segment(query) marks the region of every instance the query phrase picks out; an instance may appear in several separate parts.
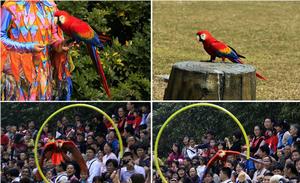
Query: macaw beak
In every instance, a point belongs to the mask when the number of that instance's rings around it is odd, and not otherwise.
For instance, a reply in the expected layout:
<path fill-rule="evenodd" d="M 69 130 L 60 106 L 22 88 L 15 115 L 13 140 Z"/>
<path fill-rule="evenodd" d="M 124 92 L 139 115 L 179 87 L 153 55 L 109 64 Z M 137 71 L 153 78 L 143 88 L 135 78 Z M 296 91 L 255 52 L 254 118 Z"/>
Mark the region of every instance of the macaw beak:
<path fill-rule="evenodd" d="M 196 35 L 197 41 L 202 42 L 203 42 L 203 41 L 197 33 Z"/>
<path fill-rule="evenodd" d="M 54 24 L 57 24 L 58 22 L 58 17 L 54 17 Z"/>

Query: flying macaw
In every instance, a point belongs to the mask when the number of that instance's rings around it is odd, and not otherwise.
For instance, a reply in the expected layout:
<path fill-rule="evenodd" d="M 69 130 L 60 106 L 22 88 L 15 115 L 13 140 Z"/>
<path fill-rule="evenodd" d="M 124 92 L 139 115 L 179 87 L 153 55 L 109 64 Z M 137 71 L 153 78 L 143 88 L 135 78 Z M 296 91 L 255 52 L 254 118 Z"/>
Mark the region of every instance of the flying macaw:
<path fill-rule="evenodd" d="M 226 161 L 228 156 L 233 155 L 238 156 L 236 155 L 241 156 L 242 156 L 246 158 L 246 155 L 242 153 L 237 151 L 225 150 L 219 150 L 209 161 L 207 164 L 206 169 L 205 168 L 204 173 L 201 179 L 202 180 L 203 180 L 210 167 L 217 161 L 220 160 L 223 162 L 225 162 Z M 256 162 L 264 164 L 263 163 L 263 162 L 251 157 L 250 156 L 250 160 L 252 160 Z"/>
<path fill-rule="evenodd" d="M 60 165 L 63 161 L 64 162 L 70 161 L 70 159 L 67 155 L 67 151 L 71 153 L 74 160 L 76 160 L 80 167 L 81 174 L 84 175 L 88 175 L 88 168 L 80 152 L 76 146 L 72 141 L 57 140 L 54 142 L 50 142 L 45 145 L 43 150 L 39 164 L 40 164 L 40 167 L 43 167 L 44 159 L 49 160 L 51 159 L 52 164 L 56 166 L 56 165 Z M 38 173 L 38 177 L 39 179 L 39 175 Z"/>
<path fill-rule="evenodd" d="M 97 51 L 97 47 L 101 48 L 102 49 L 104 47 L 97 34 L 87 23 L 75 17 L 71 16 L 68 12 L 64 11 L 56 11 L 54 15 L 55 16 L 55 20 L 60 28 L 68 35 L 77 42 L 79 42 L 83 41 L 86 45 L 91 58 L 96 66 L 98 74 L 102 80 L 102 84 L 105 90 L 105 91 L 109 98 L 111 97 L 110 90 L 107 83 L 105 75 L 103 70 L 101 60 L 100 62 L 100 57 Z"/>
<path fill-rule="evenodd" d="M 219 41 L 214 38 L 209 31 L 203 30 L 202 31 L 198 31 L 196 35 L 199 42 L 202 42 L 205 50 L 211 57 L 210 61 L 212 61 L 212 62 L 218 57 L 222 58 L 222 59 L 224 62 L 226 58 L 235 63 L 243 64 L 243 63 L 240 58 L 245 58 L 245 57 L 239 54 L 231 47 L 222 42 Z M 256 71 L 256 76 L 261 79 L 263 80 L 267 80 L 267 79 L 257 72 Z"/>

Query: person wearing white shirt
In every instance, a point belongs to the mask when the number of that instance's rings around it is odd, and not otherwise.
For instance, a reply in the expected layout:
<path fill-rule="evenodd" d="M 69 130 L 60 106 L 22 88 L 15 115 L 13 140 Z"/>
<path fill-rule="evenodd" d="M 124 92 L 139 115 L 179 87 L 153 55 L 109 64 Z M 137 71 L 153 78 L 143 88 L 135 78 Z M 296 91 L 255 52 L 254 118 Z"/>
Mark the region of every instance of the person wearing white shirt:
<path fill-rule="evenodd" d="M 88 168 L 89 174 L 89 176 L 87 180 L 87 183 L 92 183 L 94 177 L 96 176 L 100 176 L 101 174 L 101 166 L 100 162 L 99 162 L 97 157 L 95 157 L 95 149 L 94 149 L 90 147 L 88 148 L 87 149 L 86 153 L 87 157 L 87 161 L 86 164 Z"/>
<path fill-rule="evenodd" d="M 193 159 L 193 157 L 197 156 L 198 152 L 197 151 L 199 150 L 197 150 L 195 142 L 193 138 L 190 138 L 189 143 L 190 145 L 187 149 L 187 154 L 190 159 Z"/>
<path fill-rule="evenodd" d="M 220 178 L 222 182 L 220 183 L 232 183 L 231 179 L 231 175 L 232 171 L 231 169 L 227 167 L 223 167 L 220 172 Z"/>
<path fill-rule="evenodd" d="M 68 177 L 66 172 L 65 171 L 65 165 L 66 164 L 62 163 L 59 165 L 55 166 L 55 169 L 57 173 L 57 175 L 54 182 L 57 183 L 64 183 L 68 181 Z"/>
<path fill-rule="evenodd" d="M 256 170 L 254 173 L 252 181 L 253 183 L 257 183 L 262 181 L 263 180 L 263 176 L 264 174 L 267 170 L 264 168 L 263 163 L 261 159 L 257 160 L 261 162 L 262 163 L 260 163 L 256 161 L 254 162 Z"/>
<path fill-rule="evenodd" d="M 112 152 L 112 144 L 110 143 L 106 143 L 104 146 L 104 152 L 105 154 L 102 159 L 103 161 L 101 162 L 105 165 L 106 165 L 107 160 L 112 159 L 118 160 L 117 156 Z M 103 173 L 105 173 L 107 171 L 106 166 L 105 166 L 104 166 L 101 171 Z"/>
<path fill-rule="evenodd" d="M 123 167 L 121 168 L 120 175 L 120 181 L 121 183 L 125 183 L 128 182 L 128 181 L 133 174 L 142 174 L 146 179 L 145 174 L 146 176 L 145 169 L 142 167 L 134 164 L 133 155 L 131 152 L 125 152 L 123 156 Z"/>

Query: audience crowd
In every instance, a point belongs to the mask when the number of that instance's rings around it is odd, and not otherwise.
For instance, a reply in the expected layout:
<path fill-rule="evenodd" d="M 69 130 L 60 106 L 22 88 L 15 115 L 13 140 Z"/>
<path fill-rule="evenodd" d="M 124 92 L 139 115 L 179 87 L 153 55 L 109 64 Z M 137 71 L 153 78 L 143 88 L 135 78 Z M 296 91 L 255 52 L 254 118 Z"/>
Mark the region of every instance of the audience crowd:
<path fill-rule="evenodd" d="M 246 148 L 242 134 L 239 132 L 234 132 L 232 137 L 221 140 L 216 138 L 216 134 L 212 131 L 208 131 L 198 143 L 195 138 L 188 136 L 184 137 L 181 144 L 175 143 L 171 146 L 168 158 L 160 160 L 161 170 L 168 182 L 175 183 L 252 183 L 283 183 L 285 182 L 296 183 L 300 182 L 300 128 L 299 124 L 289 124 L 285 121 L 281 122 L 275 122 L 267 117 L 263 123 L 262 127 L 258 125 L 254 127 L 253 132 L 249 137 L 251 156 L 257 160 L 248 160 L 242 155 L 230 155 L 224 160 L 218 160 L 209 167 L 206 166 L 209 160 L 220 150 L 227 150 L 238 151 L 246 155 Z M 153 171 L 153 183 L 159 183 L 162 181 L 157 171 Z"/>
<path fill-rule="evenodd" d="M 104 117 L 97 114 L 93 115 L 87 114 L 75 114 L 72 116 L 60 116 L 55 125 L 48 124 L 43 129 L 38 145 L 39 159 L 41 156 L 45 145 L 58 139 L 74 142 L 85 161 L 89 173 L 88 177 L 81 174 L 80 166 L 76 160 L 71 158 L 70 162 L 65 161 L 55 166 L 51 163 L 51 159 L 44 162 L 43 169 L 44 174 L 50 183 L 121 183 L 134 182 L 139 183 L 150 182 L 150 151 L 150 115 L 149 106 L 141 103 L 132 103 L 128 102 L 126 106 L 121 106 L 115 109 L 115 113 L 111 116 L 121 134 L 123 144 L 124 154 L 120 154 L 119 140 L 111 123 Z M 1 183 L 30 183 L 37 182 L 44 183 L 39 179 L 33 153 L 34 143 L 41 122 L 30 121 L 23 123 L 2 122 L 9 125 L 1 126 Z M 71 153 L 67 152 L 68 156 L 72 157 Z M 30 118 L 35 119 L 32 115 Z"/>

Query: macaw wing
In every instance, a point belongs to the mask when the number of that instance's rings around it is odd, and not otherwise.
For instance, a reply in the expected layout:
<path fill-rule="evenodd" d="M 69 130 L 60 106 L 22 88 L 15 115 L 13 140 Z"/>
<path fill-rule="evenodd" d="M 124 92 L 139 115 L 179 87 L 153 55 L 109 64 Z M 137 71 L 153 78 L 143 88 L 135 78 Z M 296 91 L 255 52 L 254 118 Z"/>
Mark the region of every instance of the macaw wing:
<path fill-rule="evenodd" d="M 81 173 L 82 174 L 88 175 L 88 167 L 86 165 L 85 161 L 82 156 L 80 151 L 78 149 L 76 145 L 71 141 L 65 141 L 62 146 L 61 149 L 66 152 L 67 151 L 71 152 L 74 160 L 76 160 L 80 167 Z"/>
<path fill-rule="evenodd" d="M 241 63 L 238 55 L 235 51 L 225 44 L 219 41 L 216 41 L 212 43 L 211 46 L 216 55 L 217 56 L 223 58 L 227 58 L 233 62 L 237 63 Z"/>
<path fill-rule="evenodd" d="M 44 158 L 45 159 L 50 159 L 52 155 L 56 148 L 56 143 L 54 142 L 51 142 L 47 143 L 44 147 L 44 148 L 42 152 L 41 158 L 40 162 L 41 160 L 40 166 L 42 162 L 43 165 Z"/>
<path fill-rule="evenodd" d="M 220 150 L 222 151 L 219 151 L 211 158 L 207 164 L 206 168 L 202 177 L 201 180 L 203 180 L 207 172 L 214 163 L 219 160 L 226 161 L 227 157 L 227 156 L 232 155 L 240 155 L 241 153 L 237 151 L 225 150 L 227 151 Z"/>
<path fill-rule="evenodd" d="M 52 164 L 55 165 L 59 165 L 60 163 L 66 161 L 64 160 L 68 160 L 68 158 L 66 158 L 66 155 L 58 149 L 60 147 L 57 147 L 57 142 L 50 142 L 45 145 L 44 153 L 43 153 L 46 158 L 46 159 L 50 159 L 51 156 Z M 44 159 L 40 159 L 43 161 L 44 161 Z M 52 153 L 49 153 L 50 152 Z"/>
<path fill-rule="evenodd" d="M 97 46 L 103 48 L 103 45 L 99 39 L 99 38 L 95 31 L 85 22 L 79 19 L 76 19 L 72 24 L 70 27 L 70 28 L 72 31 L 72 35 L 71 35 L 75 40 L 79 41 L 83 41 L 88 44 L 90 44 L 94 46 Z"/>
<path fill-rule="evenodd" d="M 216 161 L 220 159 L 219 154 L 220 153 L 216 153 L 209 161 L 207 164 L 207 167 L 206 165 L 203 175 L 202 173 L 202 177 L 200 177 L 201 182 L 203 182 L 205 176 L 210 168 L 215 162 Z"/>
<path fill-rule="evenodd" d="M 226 152 L 226 157 L 230 155 L 241 155 L 241 152 L 229 150 L 224 151 Z"/>
<path fill-rule="evenodd" d="M 245 56 L 238 54 L 236 50 L 230 46 L 228 44 L 228 47 L 232 49 L 238 56 L 238 57 L 243 58 L 247 58 Z"/>
<path fill-rule="evenodd" d="M 209 161 L 207 164 L 206 168 L 209 169 L 215 162 L 216 161 L 220 159 L 219 153 L 216 153 Z"/>
<path fill-rule="evenodd" d="M 56 145 L 54 142 L 50 142 L 45 145 L 43 150 L 41 156 L 39 163 L 40 167 L 43 167 L 44 160 L 47 159 L 47 160 L 51 159 L 53 152 L 54 149 Z M 37 180 L 42 180 L 41 176 L 37 170 L 36 176 L 35 174 Z"/>

